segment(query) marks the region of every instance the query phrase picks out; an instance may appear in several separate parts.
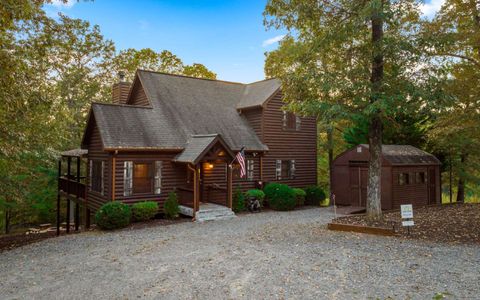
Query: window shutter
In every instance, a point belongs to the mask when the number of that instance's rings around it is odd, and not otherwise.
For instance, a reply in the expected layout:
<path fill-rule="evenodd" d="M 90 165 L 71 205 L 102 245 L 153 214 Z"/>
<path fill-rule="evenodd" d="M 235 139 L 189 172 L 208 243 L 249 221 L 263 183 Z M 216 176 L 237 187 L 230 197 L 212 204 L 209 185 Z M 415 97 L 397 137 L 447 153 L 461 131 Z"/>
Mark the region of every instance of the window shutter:
<path fill-rule="evenodd" d="M 132 194 L 133 182 L 132 174 L 133 172 L 133 162 L 131 161 L 125 161 L 124 164 L 124 196 L 129 196 Z"/>
<path fill-rule="evenodd" d="M 290 163 L 290 178 L 293 179 L 295 178 L 296 164 L 295 160 L 291 160 Z"/>
<path fill-rule="evenodd" d="M 92 185 L 93 177 L 92 179 L 93 173 L 93 161 L 91 160 L 89 160 L 89 180 L 88 185 L 89 191 L 92 191 Z"/>
<path fill-rule="evenodd" d="M 283 111 L 283 115 L 282 124 L 283 128 L 287 128 L 287 112 L 285 111 Z"/>
<path fill-rule="evenodd" d="M 276 179 L 278 180 L 282 179 L 281 176 L 282 161 L 280 160 L 276 160 Z"/>
<path fill-rule="evenodd" d="M 247 161 L 247 179 L 249 180 L 253 180 L 254 176 L 254 160 L 250 159 L 248 160 Z"/>
<path fill-rule="evenodd" d="M 101 194 L 104 195 L 104 169 L 105 171 L 104 161 L 101 161 L 101 176 L 100 174 L 101 178 Z"/>
<path fill-rule="evenodd" d="M 162 174 L 161 176 L 162 166 L 162 161 L 155 161 L 155 167 L 154 186 L 154 193 L 156 194 L 160 194 L 161 192 L 161 180 Z"/>
<path fill-rule="evenodd" d="M 300 130 L 301 126 L 301 118 L 299 116 L 295 116 L 295 128 L 297 131 Z"/>

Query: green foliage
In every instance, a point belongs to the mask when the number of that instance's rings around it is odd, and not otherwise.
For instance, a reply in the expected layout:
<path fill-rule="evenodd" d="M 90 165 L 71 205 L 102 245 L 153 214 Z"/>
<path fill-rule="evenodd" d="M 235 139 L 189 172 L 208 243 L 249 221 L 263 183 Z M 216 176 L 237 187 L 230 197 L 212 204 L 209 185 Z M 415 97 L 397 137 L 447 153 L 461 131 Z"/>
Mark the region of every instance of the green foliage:
<path fill-rule="evenodd" d="M 177 198 L 177 194 L 174 192 L 170 192 L 167 199 L 164 204 L 164 213 L 166 217 L 166 218 L 173 219 L 178 217 L 179 215 L 180 210 L 179 205 Z"/>
<path fill-rule="evenodd" d="M 282 211 L 293 210 L 297 204 L 296 195 L 293 189 L 287 185 L 283 184 L 275 183 L 269 183 L 264 189 L 265 196 L 267 200 L 269 205 L 272 209 Z"/>
<path fill-rule="evenodd" d="M 241 187 L 237 187 L 234 192 L 232 201 L 233 211 L 237 213 L 238 212 L 246 211 L 244 210 L 246 209 L 245 202 L 245 197 L 240 188 Z"/>
<path fill-rule="evenodd" d="M 303 206 L 305 203 L 306 193 L 303 189 L 299 188 L 293 188 L 294 194 L 295 192 L 295 197 L 297 202 L 297 206 Z"/>
<path fill-rule="evenodd" d="M 133 204 L 131 208 L 132 212 L 132 220 L 135 222 L 147 221 L 155 217 L 155 216 L 158 212 L 159 206 L 158 208 L 158 203 L 154 201 L 146 201 L 144 202 L 140 202 Z"/>
<path fill-rule="evenodd" d="M 265 197 L 265 193 L 262 190 L 258 189 L 252 189 L 245 192 L 245 196 L 246 198 L 253 197 L 259 200 L 260 204 L 262 204 Z"/>
<path fill-rule="evenodd" d="M 325 198 L 325 200 L 321 201 L 320 202 L 320 206 L 322 207 L 326 207 L 330 206 L 330 198 Z"/>
<path fill-rule="evenodd" d="M 95 217 L 95 222 L 101 229 L 108 230 L 116 229 L 125 227 L 129 225 L 131 220 L 132 215 L 132 211 L 130 207 L 126 204 L 119 202 L 113 201 L 105 204 L 96 212 Z"/>
<path fill-rule="evenodd" d="M 321 204 L 326 198 L 325 192 L 318 186 L 309 186 L 305 188 L 306 198 L 305 196 L 306 201 L 306 204 L 313 205 L 317 206 Z"/>

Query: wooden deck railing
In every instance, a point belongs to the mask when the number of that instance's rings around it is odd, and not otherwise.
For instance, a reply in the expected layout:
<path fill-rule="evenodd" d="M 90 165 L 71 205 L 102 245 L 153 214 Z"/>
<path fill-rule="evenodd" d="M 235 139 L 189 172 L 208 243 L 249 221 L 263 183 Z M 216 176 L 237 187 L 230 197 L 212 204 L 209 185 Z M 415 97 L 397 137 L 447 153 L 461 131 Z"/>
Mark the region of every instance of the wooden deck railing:
<path fill-rule="evenodd" d="M 69 179 L 63 176 L 59 178 L 59 190 L 60 190 L 71 195 L 77 196 L 77 194 L 79 198 L 85 199 L 86 193 L 86 189 L 85 184 L 81 182 L 77 182 L 73 177 Z"/>
<path fill-rule="evenodd" d="M 193 208 L 194 204 L 194 196 L 193 189 L 188 187 L 177 187 L 176 190 L 177 195 L 179 204 L 182 205 L 192 208 Z"/>

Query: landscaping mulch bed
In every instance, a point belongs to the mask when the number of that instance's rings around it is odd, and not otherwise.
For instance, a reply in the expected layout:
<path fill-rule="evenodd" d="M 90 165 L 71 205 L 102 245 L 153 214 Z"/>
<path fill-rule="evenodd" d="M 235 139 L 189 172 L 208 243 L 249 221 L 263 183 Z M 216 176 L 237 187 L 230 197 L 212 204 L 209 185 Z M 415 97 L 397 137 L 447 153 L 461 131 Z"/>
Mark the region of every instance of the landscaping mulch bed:
<path fill-rule="evenodd" d="M 332 223 L 377 227 L 390 229 L 395 225 L 395 230 L 400 237 L 412 239 L 418 239 L 439 242 L 466 244 L 480 244 L 480 204 L 449 204 L 447 205 L 431 206 L 418 208 L 414 208 L 414 219 L 415 225 L 411 228 L 409 233 L 406 227 L 401 227 L 401 218 L 399 210 L 384 212 L 382 221 L 372 222 L 368 222 L 365 215 L 355 215 L 344 217 L 340 217 L 333 220 Z"/>

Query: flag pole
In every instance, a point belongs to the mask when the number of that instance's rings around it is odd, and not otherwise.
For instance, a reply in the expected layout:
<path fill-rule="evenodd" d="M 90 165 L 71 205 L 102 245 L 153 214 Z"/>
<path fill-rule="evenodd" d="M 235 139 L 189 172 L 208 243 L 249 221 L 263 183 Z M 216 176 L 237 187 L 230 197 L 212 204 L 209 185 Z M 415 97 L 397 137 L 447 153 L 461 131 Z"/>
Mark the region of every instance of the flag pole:
<path fill-rule="evenodd" d="M 232 163 L 229 163 L 230 168 L 231 166 L 235 161 L 236 159 L 237 161 L 236 155 L 231 162 Z M 243 147 L 238 151 L 241 152 L 243 151 L 245 147 Z"/>

